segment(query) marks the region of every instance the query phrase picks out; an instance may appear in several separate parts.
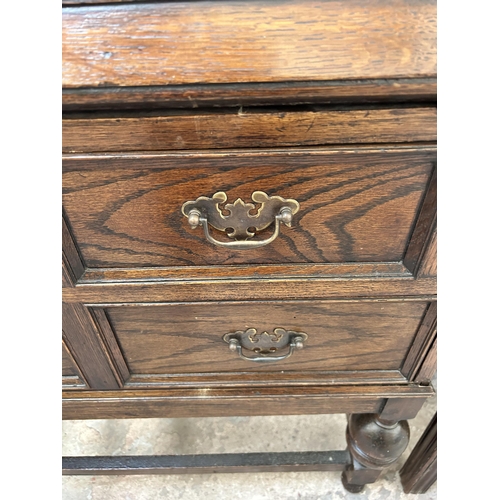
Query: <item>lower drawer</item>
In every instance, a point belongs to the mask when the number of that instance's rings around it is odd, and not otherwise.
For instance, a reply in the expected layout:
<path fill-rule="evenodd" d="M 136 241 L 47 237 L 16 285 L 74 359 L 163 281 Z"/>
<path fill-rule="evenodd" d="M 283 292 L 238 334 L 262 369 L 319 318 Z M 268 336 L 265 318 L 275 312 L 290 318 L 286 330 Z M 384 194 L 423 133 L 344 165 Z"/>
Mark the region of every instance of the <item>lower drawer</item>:
<path fill-rule="evenodd" d="M 105 311 L 131 375 L 128 383 L 160 384 L 178 376 L 195 376 L 204 379 L 237 381 L 240 375 L 246 382 L 266 379 L 264 372 L 269 374 L 274 382 L 307 376 L 313 381 L 322 374 L 346 372 L 364 378 L 381 378 L 400 369 L 415 338 L 419 325 L 428 306 L 428 302 L 389 302 L 296 301 L 269 303 L 215 303 L 108 306 Z M 237 349 L 230 350 L 230 339 L 236 337 L 242 345 L 241 355 L 248 359 L 243 359 Z M 302 337 L 303 349 L 290 348 L 297 336 Z M 275 360 L 274 356 L 283 357 L 288 355 L 287 359 Z"/>

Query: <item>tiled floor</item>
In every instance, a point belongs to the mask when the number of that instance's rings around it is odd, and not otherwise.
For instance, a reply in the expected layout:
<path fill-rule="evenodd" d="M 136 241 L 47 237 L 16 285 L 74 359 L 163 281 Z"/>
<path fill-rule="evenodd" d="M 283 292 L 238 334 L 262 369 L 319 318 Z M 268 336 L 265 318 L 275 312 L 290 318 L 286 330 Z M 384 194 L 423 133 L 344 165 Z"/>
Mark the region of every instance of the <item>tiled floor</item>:
<path fill-rule="evenodd" d="M 344 449 L 346 417 L 342 415 L 166 419 L 108 420 L 64 421 L 63 426 L 63 455 L 171 454 L 251 452 L 266 451 L 298 451 Z M 348 494 L 341 485 L 340 472 L 263 473 L 255 474 L 167 475 L 131 476 L 63 476 L 63 500 L 157 500 L 162 499 L 181 500 L 223 500 L 227 499 L 258 500 L 401 499 L 432 500 L 437 498 L 437 484 L 422 495 L 407 495 L 403 493 L 397 471 L 402 465 L 436 410 L 436 396 L 427 401 L 417 417 L 410 422 L 411 436 L 409 447 L 402 456 L 376 484 L 367 485 L 361 494 Z"/>

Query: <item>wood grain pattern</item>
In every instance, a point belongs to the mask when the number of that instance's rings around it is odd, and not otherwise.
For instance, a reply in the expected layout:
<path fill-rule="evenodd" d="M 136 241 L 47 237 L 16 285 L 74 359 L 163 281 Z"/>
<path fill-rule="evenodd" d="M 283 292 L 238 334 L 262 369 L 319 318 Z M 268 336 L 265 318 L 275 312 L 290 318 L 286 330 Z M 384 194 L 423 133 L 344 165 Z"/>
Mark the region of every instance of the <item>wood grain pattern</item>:
<path fill-rule="evenodd" d="M 62 388 L 67 390 L 70 389 L 83 389 L 88 388 L 79 369 L 78 368 L 74 359 L 69 351 L 66 346 L 63 339 L 62 346 Z"/>
<path fill-rule="evenodd" d="M 332 104 L 345 103 L 375 103 L 436 102 L 437 88 L 436 78 L 397 78 L 399 79 L 301 82 L 186 85 L 143 87 L 108 87 L 63 89 L 62 96 L 63 111 L 139 109 L 185 108 L 192 109 L 217 106 L 298 105 L 328 103 Z"/>
<path fill-rule="evenodd" d="M 133 374 L 201 373 L 237 371 L 262 372 L 333 370 L 399 370 L 428 304 L 422 302 L 394 303 L 343 303 L 312 301 L 291 303 L 284 301 L 270 304 L 181 304 L 141 307 L 115 307 L 106 310 L 130 370 Z M 307 333 L 309 337 L 304 348 L 285 360 L 270 364 L 253 363 L 239 358 L 236 353 L 230 352 L 222 337 L 227 333 L 254 328 L 259 332 L 272 332 L 276 327 Z"/>
<path fill-rule="evenodd" d="M 63 338 L 62 345 L 62 387 L 67 390 L 84 389 L 88 389 L 88 385 L 86 383 L 83 375 L 71 353 L 68 349 Z"/>
<path fill-rule="evenodd" d="M 419 269 L 418 270 L 418 276 L 427 277 L 433 276 L 437 276 L 437 230 L 435 227 L 431 235 L 427 242 L 425 252 L 421 260 Z"/>
<path fill-rule="evenodd" d="M 330 414 L 337 413 L 376 413 L 385 405 L 387 398 L 418 399 L 425 399 L 435 394 L 430 387 L 421 387 L 417 385 L 401 386 L 385 386 L 350 386 L 314 387 L 210 389 L 158 389 L 107 391 L 63 391 L 62 411 L 63 419 L 134 418 L 168 418 L 234 416 Z"/>
<path fill-rule="evenodd" d="M 425 357 L 422 361 L 417 374 L 414 376 L 414 380 L 418 382 L 423 385 L 427 385 L 431 384 L 431 382 L 436 372 L 437 368 L 437 337 L 434 337 L 431 344 L 430 344 L 425 352 Z"/>
<path fill-rule="evenodd" d="M 156 282 L 194 279 L 196 280 L 232 279 L 250 276 L 254 279 L 295 278 L 326 278 L 347 279 L 351 278 L 412 277 L 412 275 L 401 262 L 392 262 L 388 263 L 348 263 L 326 264 L 307 264 L 298 266 L 294 264 L 260 265 L 248 265 L 183 267 L 125 268 L 87 268 L 78 284 L 135 283 L 152 281 Z"/>
<path fill-rule="evenodd" d="M 368 108 L 339 110 L 309 106 L 307 110 L 281 109 L 268 110 L 240 109 L 212 112 L 181 112 L 152 116 L 116 116 L 106 117 L 78 115 L 63 120 L 63 152 L 69 153 L 94 152 L 115 152 L 155 150 L 249 148 L 308 146 L 336 144 L 436 141 L 436 107 L 393 108 L 387 109 Z"/>
<path fill-rule="evenodd" d="M 409 420 L 415 418 L 425 402 L 425 400 L 416 398 L 416 399 L 393 398 L 389 398 L 378 412 L 379 418 L 387 423 L 392 422 L 397 422 L 403 420 Z"/>
<path fill-rule="evenodd" d="M 63 305 L 63 336 L 74 363 L 63 360 L 63 419 L 195 417 L 339 413 L 378 414 L 385 422 L 413 417 L 434 390 L 427 384 L 436 364 L 436 213 L 434 172 L 436 163 L 436 0 L 223 0 L 199 1 L 63 0 L 63 35 L 63 205 L 66 215 Z M 269 246 L 247 252 L 221 249 L 206 242 L 201 230 L 191 230 L 180 211 L 183 202 L 226 190 L 229 203 L 240 197 L 248 202 L 254 190 L 298 200 L 301 206 L 291 228 L 282 227 L 280 237 Z M 310 334 L 304 349 L 277 364 L 257 365 L 240 359 L 222 340 L 223 334 L 253 326 L 260 331 L 282 327 Z M 258 236 L 266 239 L 272 227 Z"/>
<path fill-rule="evenodd" d="M 65 376 L 78 376 L 78 372 L 75 367 L 72 360 L 69 355 L 63 343 L 62 348 L 62 375 Z"/>
<path fill-rule="evenodd" d="M 389 278 L 381 277 L 376 279 L 358 278 L 333 279 L 329 278 L 279 279 L 260 280 L 242 279 L 233 279 L 229 283 L 222 280 L 184 280 L 165 283 L 97 284 L 83 284 L 76 287 L 63 289 L 62 297 L 65 302 L 74 303 L 82 302 L 91 305 L 100 305 L 151 302 L 190 302 L 194 300 L 213 302 L 219 301 L 258 300 L 295 300 L 315 298 L 320 299 L 365 298 L 388 299 L 397 298 L 414 301 L 417 296 L 424 300 L 435 300 L 437 291 L 437 278 L 423 278 L 416 280 L 410 277 L 398 278 Z"/>
<path fill-rule="evenodd" d="M 124 387 L 128 389 L 163 388 L 178 387 L 195 388 L 253 387 L 311 386 L 352 385 L 395 384 L 402 384 L 407 382 L 406 378 L 402 376 L 399 370 L 328 371 L 290 372 L 273 372 L 271 377 L 262 377 L 260 372 L 235 371 L 228 372 L 171 374 L 132 374 Z"/>
<path fill-rule="evenodd" d="M 83 274 L 85 270 L 85 266 L 74 239 L 69 228 L 69 224 L 66 216 L 63 212 L 62 223 L 62 282 L 64 287 L 73 286 Z"/>
<path fill-rule="evenodd" d="M 175 169 L 155 157 L 145 157 L 135 161 L 135 167 L 120 168 L 121 156 L 116 157 L 116 169 L 95 170 L 88 162 L 84 171 L 74 170 L 63 173 L 63 203 L 87 266 L 95 268 L 115 267 L 182 266 L 292 263 L 364 262 L 396 262 L 402 259 L 432 168 L 433 149 L 403 150 L 394 147 L 372 152 L 339 151 L 329 154 L 307 155 L 288 153 L 288 164 L 277 167 L 274 157 L 262 153 L 254 164 L 222 155 L 217 160 L 205 159 L 205 166 L 198 167 L 178 159 Z M 297 200 L 301 206 L 293 221 L 292 228 L 284 228 L 275 243 L 256 250 L 239 251 L 217 247 L 207 242 L 201 229 L 191 230 L 180 210 L 184 202 L 225 190 L 230 202 L 240 197 L 247 202 L 254 190 Z M 259 236 L 264 239 L 274 229 L 270 227 Z M 109 165 L 113 158 L 104 161 Z"/>
<path fill-rule="evenodd" d="M 110 354 L 107 350 L 99 331 L 98 327 L 89 309 L 80 304 L 69 304 L 63 303 L 63 336 L 64 342 L 79 368 L 89 387 L 95 389 L 117 389 L 123 385 L 121 378 L 115 367 Z"/>
<path fill-rule="evenodd" d="M 400 471 L 401 482 L 405 493 L 416 494 L 424 493 L 434 484 L 437 479 L 437 412 L 431 420 Z"/>
<path fill-rule="evenodd" d="M 418 331 L 414 341 L 409 351 L 405 361 L 401 369 L 402 374 L 408 378 L 408 380 L 428 385 L 436 370 L 437 364 L 437 358 L 436 354 L 437 344 L 437 303 L 432 301 L 429 305 Z"/>
<path fill-rule="evenodd" d="M 133 9 L 126 5 L 63 8 L 63 87 L 132 86 L 207 83 L 270 82 L 302 80 L 321 80 L 432 77 L 436 76 L 436 5 L 434 0 L 377 0 L 368 3 L 360 0 L 340 0 L 332 2 L 313 0 L 278 1 L 261 0 L 249 2 L 226 1 L 158 3 L 135 5 Z"/>
<path fill-rule="evenodd" d="M 62 158 L 63 172 L 81 171 L 127 169 L 136 169 L 139 160 L 142 168 L 154 170 L 165 168 L 210 167 L 216 162 L 242 162 L 249 167 L 262 166 L 262 158 L 268 159 L 278 169 L 289 166 L 291 156 L 298 167 L 305 167 L 309 165 L 312 157 L 317 159 L 321 158 L 342 157 L 346 155 L 375 155 L 384 153 L 390 155 L 401 153 L 416 154 L 426 158 L 430 161 L 436 162 L 436 143 L 426 143 L 410 144 L 400 143 L 396 145 L 387 144 L 363 145 L 340 145 L 330 146 L 282 148 L 281 147 L 265 148 L 210 150 L 189 150 L 136 152 L 110 153 L 63 153 Z"/>
<path fill-rule="evenodd" d="M 423 201 L 413 233 L 403 260 L 404 264 L 414 275 L 431 276 L 436 276 L 437 272 L 437 169 L 434 169 Z"/>
<path fill-rule="evenodd" d="M 119 380 L 120 384 L 123 386 L 130 376 L 129 370 L 118 343 L 107 316 L 104 310 L 99 308 L 92 309 L 92 315 L 98 326 L 99 330 L 100 336 L 105 346 L 110 362 L 113 364 L 115 375 Z"/>

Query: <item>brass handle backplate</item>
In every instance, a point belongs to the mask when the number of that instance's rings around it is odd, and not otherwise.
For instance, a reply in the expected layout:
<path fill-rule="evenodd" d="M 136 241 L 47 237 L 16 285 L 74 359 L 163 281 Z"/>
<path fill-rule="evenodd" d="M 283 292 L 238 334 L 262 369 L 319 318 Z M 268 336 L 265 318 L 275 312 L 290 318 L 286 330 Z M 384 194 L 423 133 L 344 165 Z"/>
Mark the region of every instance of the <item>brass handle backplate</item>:
<path fill-rule="evenodd" d="M 266 363 L 279 361 L 287 358 L 291 356 L 295 350 L 299 350 L 303 348 L 304 344 L 308 337 L 306 333 L 287 330 L 280 328 L 275 328 L 271 334 L 265 331 L 261 333 L 257 333 L 257 329 L 250 328 L 245 331 L 239 331 L 228 333 L 223 336 L 223 340 L 229 344 L 230 351 L 236 351 L 241 358 L 250 361 L 261 363 Z M 282 355 L 274 355 L 276 352 L 288 346 L 288 351 Z M 248 356 L 243 353 L 243 349 L 256 353 L 256 356 Z"/>
<path fill-rule="evenodd" d="M 255 191 L 252 195 L 252 200 L 262 205 L 257 209 L 253 203 L 245 203 L 239 197 L 234 203 L 223 205 L 227 200 L 227 195 L 223 192 L 217 192 L 210 198 L 202 196 L 196 200 L 185 202 L 182 207 L 182 214 L 187 217 L 192 230 L 202 225 L 207 240 L 215 245 L 235 249 L 243 249 L 258 248 L 273 242 L 279 234 L 281 222 L 290 228 L 293 216 L 299 209 L 299 204 L 296 200 L 283 198 L 278 196 L 269 196 L 261 191 Z M 276 229 L 269 238 L 262 240 L 250 240 L 256 233 L 269 227 L 274 221 Z M 210 234 L 209 225 L 215 229 L 224 232 L 236 241 L 221 241 L 216 239 Z M 257 213 L 249 213 L 253 210 Z"/>

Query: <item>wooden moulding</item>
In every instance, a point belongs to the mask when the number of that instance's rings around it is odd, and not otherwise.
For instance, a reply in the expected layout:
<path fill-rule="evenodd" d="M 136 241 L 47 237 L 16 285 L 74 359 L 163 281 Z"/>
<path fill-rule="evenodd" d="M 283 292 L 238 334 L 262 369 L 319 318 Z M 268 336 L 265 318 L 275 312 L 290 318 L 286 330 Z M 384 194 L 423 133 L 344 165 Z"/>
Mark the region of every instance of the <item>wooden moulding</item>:
<path fill-rule="evenodd" d="M 434 167 L 428 186 L 408 247 L 403 260 L 404 264 L 412 274 L 419 277 L 437 276 L 437 169 Z"/>
<path fill-rule="evenodd" d="M 63 389 L 78 389 L 89 388 L 76 362 L 63 339 L 62 344 L 62 383 Z"/>
<path fill-rule="evenodd" d="M 214 301 L 239 300 L 243 297 L 248 300 L 280 300 L 285 297 L 290 300 L 307 299 L 313 297 L 318 299 L 369 298 L 399 299 L 403 300 L 417 296 L 421 299 L 432 300 L 436 299 L 437 282 L 436 278 L 424 278 L 417 280 L 410 278 L 349 279 L 335 280 L 316 278 L 318 279 L 264 280 L 258 282 L 251 280 L 232 280 L 230 288 L 224 281 L 215 280 L 161 283 L 142 283 L 99 285 L 81 285 L 63 290 L 63 301 L 70 303 L 81 302 L 91 305 L 119 304 L 149 302 L 188 302 L 194 299 L 201 301 Z"/>
<path fill-rule="evenodd" d="M 378 413 L 386 404 L 388 398 L 398 398 L 404 402 L 423 401 L 434 394 L 433 388 L 410 384 L 405 386 L 352 386 L 304 387 L 235 388 L 165 389 L 87 391 L 63 391 L 63 419 L 150 418 L 167 418 L 234 416 L 285 415 L 345 413 Z"/>
<path fill-rule="evenodd" d="M 63 342 L 79 370 L 88 387 L 94 389 L 117 389 L 122 387 L 129 374 L 126 364 L 122 357 L 120 349 L 116 344 L 116 340 L 103 311 L 94 312 L 81 304 L 71 304 L 63 303 Z"/>
<path fill-rule="evenodd" d="M 367 80 L 363 81 L 348 80 L 344 81 L 222 84 L 157 86 L 153 87 L 128 87 L 63 89 L 62 94 L 63 112 L 106 110 L 110 110 L 185 109 L 220 107 L 279 105 L 339 104 L 412 103 L 432 103 L 436 101 L 437 85 L 435 78 L 402 79 Z"/>
<path fill-rule="evenodd" d="M 81 256 L 78 250 L 78 247 L 70 230 L 66 215 L 63 212 L 62 223 L 62 281 L 63 287 L 72 287 L 82 276 L 85 270 L 85 265 Z"/>
<path fill-rule="evenodd" d="M 221 0 L 209 2 L 177 2 L 137 4 L 133 6 L 122 4 L 101 6 L 69 7 L 63 9 L 63 88 L 112 86 L 117 87 L 220 83 L 350 80 L 409 78 L 434 78 L 436 74 L 436 6 L 435 0 L 378 0 L 371 2 L 359 0 L 341 0 L 334 2 L 295 0 L 284 2 L 229 2 Z"/>
<path fill-rule="evenodd" d="M 332 371 L 296 372 L 272 372 L 263 377 L 259 374 L 248 372 L 237 371 L 229 373 L 202 373 L 178 374 L 150 374 L 146 375 L 132 374 L 124 387 L 131 390 L 150 388 L 211 388 L 246 387 L 250 386 L 256 387 L 314 386 L 349 385 L 394 385 L 406 383 L 407 379 L 397 370 L 363 370 L 362 372 L 356 371 L 350 371 L 336 372 Z"/>
<path fill-rule="evenodd" d="M 429 384 L 436 371 L 437 363 L 437 302 L 431 302 L 423 318 L 411 347 L 400 372 L 411 381 L 427 385 Z"/>
<path fill-rule="evenodd" d="M 171 150 L 182 150 L 240 148 L 271 148 L 277 145 L 281 148 L 295 146 L 314 146 L 332 144 L 431 142 L 436 140 L 436 107 L 410 107 L 390 108 L 364 107 L 357 109 L 337 109 L 325 107 L 310 107 L 304 110 L 284 108 L 275 108 L 270 110 L 245 108 L 216 111 L 171 111 L 162 115 L 150 115 L 143 113 L 139 115 L 65 115 L 63 122 L 63 153 L 84 153 Z"/>
<path fill-rule="evenodd" d="M 87 268 L 79 281 L 80 285 L 115 283 L 138 283 L 152 281 L 158 283 L 172 281 L 234 279 L 243 278 L 250 275 L 252 280 L 261 279 L 311 278 L 318 277 L 337 279 L 350 279 L 361 278 L 365 279 L 377 277 L 394 278 L 413 277 L 401 262 L 390 262 L 388 263 L 365 263 L 307 264 L 298 266 L 294 264 L 283 264 L 251 266 L 252 265 L 216 266 L 210 267 L 206 266 L 138 268 Z"/>

